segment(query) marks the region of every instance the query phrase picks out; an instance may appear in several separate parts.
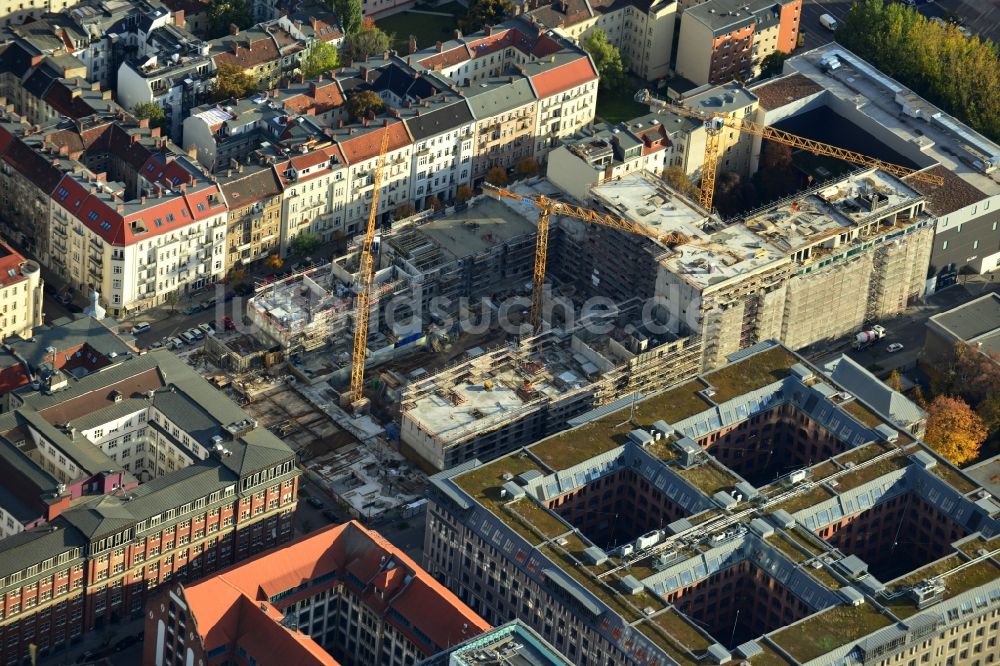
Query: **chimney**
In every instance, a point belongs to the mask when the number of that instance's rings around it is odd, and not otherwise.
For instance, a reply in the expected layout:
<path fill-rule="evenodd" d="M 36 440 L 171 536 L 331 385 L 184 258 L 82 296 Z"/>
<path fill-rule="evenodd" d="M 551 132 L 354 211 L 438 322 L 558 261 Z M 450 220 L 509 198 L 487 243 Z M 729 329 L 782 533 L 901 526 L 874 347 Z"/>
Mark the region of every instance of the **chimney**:
<path fill-rule="evenodd" d="M 299 84 L 305 83 L 305 77 L 303 74 L 299 74 L 298 79 L 298 83 L 301 83 Z"/>
<path fill-rule="evenodd" d="M 408 49 L 410 54 L 416 53 L 418 49 L 416 39 L 412 34 L 409 38 Z M 412 64 L 412 59 L 410 59 L 408 64 Z"/>
<path fill-rule="evenodd" d="M 443 43 L 439 41 L 436 44 L 436 49 L 438 53 L 443 53 L 444 50 Z"/>
<path fill-rule="evenodd" d="M 457 40 L 461 40 L 463 36 L 461 30 L 456 28 L 454 31 L 454 38 Z"/>
<path fill-rule="evenodd" d="M 103 90 L 101 96 L 102 100 L 111 100 L 112 98 L 112 91 L 110 90 L 105 90 L 104 92 Z"/>
<path fill-rule="evenodd" d="M 92 82 L 90 88 L 91 91 L 99 91 L 100 89 L 100 83 L 98 82 Z"/>
<path fill-rule="evenodd" d="M 240 28 L 235 24 L 230 24 L 229 29 L 229 34 L 233 36 L 237 36 L 240 32 Z"/>
<path fill-rule="evenodd" d="M 384 60 L 388 60 L 389 59 L 390 51 L 384 51 L 383 54 L 383 58 Z"/>
<path fill-rule="evenodd" d="M 140 118 L 138 126 L 142 129 L 149 129 L 149 118 Z M 138 135 L 133 135 L 133 139 L 138 139 Z"/>
<path fill-rule="evenodd" d="M 174 22 L 176 26 L 181 28 L 186 27 L 185 20 L 185 10 L 175 10 L 173 14 Z"/>
<path fill-rule="evenodd" d="M 155 138 L 160 136 L 161 131 L 160 127 L 153 127 L 150 132 L 150 136 Z"/>
<path fill-rule="evenodd" d="M 342 129 L 344 126 L 344 120 L 342 119 L 338 119 L 337 122 L 337 127 L 338 129 Z"/>
<path fill-rule="evenodd" d="M 144 194 L 142 197 L 141 195 L 140 201 L 141 205 L 145 205 L 146 203 L 146 197 Z"/>
<path fill-rule="evenodd" d="M 100 172 L 96 174 L 95 175 L 95 180 L 98 182 L 107 182 L 107 176 L 106 172 Z"/>

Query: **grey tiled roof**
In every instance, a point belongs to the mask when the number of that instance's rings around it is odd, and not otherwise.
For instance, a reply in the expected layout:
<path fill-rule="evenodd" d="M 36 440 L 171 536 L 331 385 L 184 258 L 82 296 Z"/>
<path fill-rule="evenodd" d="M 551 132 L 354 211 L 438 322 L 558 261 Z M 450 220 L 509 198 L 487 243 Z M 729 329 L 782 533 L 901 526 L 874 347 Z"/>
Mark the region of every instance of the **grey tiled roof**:
<path fill-rule="evenodd" d="M 88 543 L 81 533 L 59 517 L 49 525 L 22 532 L 0 540 L 0 578 L 74 548 L 84 548 Z"/>
<path fill-rule="evenodd" d="M 839 358 L 827 365 L 827 371 L 831 378 L 861 400 L 897 425 L 902 426 L 921 421 L 926 418 L 926 412 L 899 392 L 891 389 L 869 372 L 846 355 L 841 355 Z"/>

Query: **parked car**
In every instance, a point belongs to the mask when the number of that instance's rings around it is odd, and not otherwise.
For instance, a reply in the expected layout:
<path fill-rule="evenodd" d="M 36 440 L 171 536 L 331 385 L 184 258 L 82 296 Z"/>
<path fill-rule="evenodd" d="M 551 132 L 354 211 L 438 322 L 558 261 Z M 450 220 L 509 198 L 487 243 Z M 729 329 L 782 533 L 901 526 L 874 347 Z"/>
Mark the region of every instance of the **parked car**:
<path fill-rule="evenodd" d="M 236 330 L 236 326 L 232 319 L 228 315 L 223 318 L 223 323 L 225 330 L 230 331 Z"/>
<path fill-rule="evenodd" d="M 193 327 L 185 331 L 189 334 L 197 341 L 203 339 L 204 335 L 201 330 L 196 327 Z"/>
<path fill-rule="evenodd" d="M 176 337 L 171 337 L 166 340 L 166 347 L 174 349 L 181 349 L 185 346 L 185 341 L 180 338 L 175 336 Z"/>
<path fill-rule="evenodd" d="M 197 338 L 192 334 L 190 330 L 179 333 L 179 337 L 186 343 L 189 344 L 193 344 L 197 342 Z"/>
<path fill-rule="evenodd" d="M 318 509 L 323 507 L 323 503 L 322 500 L 316 497 L 308 497 L 307 502 L 313 507 Z"/>
<path fill-rule="evenodd" d="M 139 323 L 132 327 L 132 335 L 144 333 L 150 330 L 151 326 L 149 323 L 143 322 Z"/>
<path fill-rule="evenodd" d="M 201 311 L 202 307 L 200 303 L 193 303 L 183 310 L 184 314 L 189 315 L 197 313 Z"/>
<path fill-rule="evenodd" d="M 161 341 L 156 341 L 149 345 L 149 349 L 158 349 L 163 347 L 165 344 Z"/>
<path fill-rule="evenodd" d="M 829 14 L 823 14 L 819 17 L 819 21 L 822 26 L 832 31 L 836 31 L 839 27 L 839 23 L 836 18 Z"/>
<path fill-rule="evenodd" d="M 890 353 L 894 353 L 900 351 L 904 348 L 904 345 L 900 343 L 892 343 L 887 346 L 886 350 Z"/>
<path fill-rule="evenodd" d="M 197 326 L 205 335 L 214 335 L 214 330 L 209 323 L 202 323 Z"/>
<path fill-rule="evenodd" d="M 340 522 L 340 517 L 331 509 L 326 509 L 322 511 L 322 515 L 330 521 L 335 523 Z"/>

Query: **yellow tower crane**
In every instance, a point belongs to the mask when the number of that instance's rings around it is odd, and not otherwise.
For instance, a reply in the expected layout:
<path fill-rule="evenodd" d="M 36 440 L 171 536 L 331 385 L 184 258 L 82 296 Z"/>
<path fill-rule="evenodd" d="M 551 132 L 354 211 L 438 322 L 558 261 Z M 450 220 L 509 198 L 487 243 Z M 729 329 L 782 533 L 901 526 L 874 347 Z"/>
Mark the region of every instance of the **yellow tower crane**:
<path fill-rule="evenodd" d="M 358 273 L 358 291 L 356 301 L 356 310 L 350 387 L 348 397 L 350 405 L 356 405 L 363 397 L 363 387 L 373 282 L 375 273 L 373 249 L 381 185 L 389 136 L 389 125 L 387 120 L 384 128 L 378 158 L 373 174 L 373 185 L 372 202 L 365 234 L 361 250 Z"/>
<path fill-rule="evenodd" d="M 649 90 L 643 89 L 636 93 L 635 98 L 638 102 L 667 110 L 678 115 L 697 119 L 705 122 L 707 133 L 699 201 L 704 208 L 710 211 L 712 207 L 718 161 L 721 128 L 726 127 L 742 133 L 754 135 L 778 143 L 810 151 L 815 154 L 837 158 L 857 165 L 876 168 L 900 178 L 907 177 L 918 181 L 941 186 L 945 180 L 939 176 L 894 164 L 829 144 L 795 135 L 789 132 L 741 118 L 735 118 L 719 113 L 707 113 L 667 102 L 653 97 Z"/>
<path fill-rule="evenodd" d="M 555 214 L 651 238 L 671 247 L 689 242 L 690 238 L 679 232 L 673 231 L 664 234 L 624 218 L 554 200 L 541 194 L 531 195 L 520 194 L 484 183 L 484 190 L 492 193 L 499 197 L 529 202 L 540 210 L 536 242 L 533 272 L 532 299 L 530 314 L 530 323 L 533 331 L 539 331 L 542 313 L 542 301 L 546 268 L 550 214 Z"/>

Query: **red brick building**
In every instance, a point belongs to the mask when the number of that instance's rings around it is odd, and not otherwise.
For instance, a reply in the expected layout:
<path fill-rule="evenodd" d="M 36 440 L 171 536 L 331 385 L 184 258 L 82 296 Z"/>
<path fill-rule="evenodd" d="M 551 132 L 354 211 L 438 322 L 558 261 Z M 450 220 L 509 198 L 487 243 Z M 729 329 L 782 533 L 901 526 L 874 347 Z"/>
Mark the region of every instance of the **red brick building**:
<path fill-rule="evenodd" d="M 436 654 L 490 629 L 486 622 L 382 536 L 353 521 L 318 531 L 191 585 L 177 584 L 147 603 L 143 665 L 158 666 L 195 663 L 210 666 L 225 664 L 366 665 L 405 666 Z"/>

